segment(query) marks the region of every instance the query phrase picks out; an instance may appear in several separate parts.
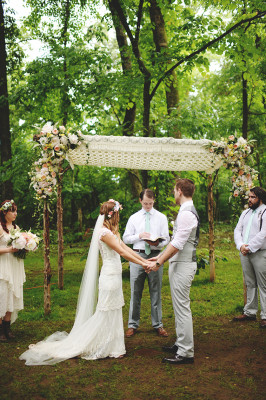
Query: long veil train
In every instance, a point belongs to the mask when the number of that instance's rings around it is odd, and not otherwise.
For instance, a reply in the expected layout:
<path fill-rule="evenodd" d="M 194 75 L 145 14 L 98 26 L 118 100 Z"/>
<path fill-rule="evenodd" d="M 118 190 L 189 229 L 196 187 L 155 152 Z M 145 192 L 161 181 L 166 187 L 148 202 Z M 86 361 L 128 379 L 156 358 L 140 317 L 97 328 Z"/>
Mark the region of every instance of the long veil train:
<path fill-rule="evenodd" d="M 100 230 L 103 226 L 104 219 L 104 215 L 99 215 L 94 230 L 87 259 L 80 288 L 75 319 L 74 324 L 69 334 L 65 332 L 55 332 L 44 340 L 34 345 L 30 345 L 28 350 L 21 355 L 20 359 L 26 361 L 26 365 L 51 365 L 72 357 L 86 353 L 86 349 L 90 344 L 91 355 L 83 358 L 93 359 L 98 358 L 97 351 L 97 344 L 95 339 L 104 322 L 101 315 L 94 313 L 97 302 L 98 276 L 99 272 L 99 234 Z M 96 343 L 93 351 L 93 340 Z M 90 339 L 88 343 L 88 335 Z"/>

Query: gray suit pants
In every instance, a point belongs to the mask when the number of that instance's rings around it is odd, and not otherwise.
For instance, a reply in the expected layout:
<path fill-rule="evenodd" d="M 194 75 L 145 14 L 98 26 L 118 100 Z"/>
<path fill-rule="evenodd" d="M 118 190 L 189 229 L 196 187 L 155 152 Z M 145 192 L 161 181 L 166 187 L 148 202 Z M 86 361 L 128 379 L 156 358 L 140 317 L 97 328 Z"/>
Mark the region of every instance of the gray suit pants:
<path fill-rule="evenodd" d="M 177 354 L 183 357 L 194 357 L 193 326 L 192 315 L 190 307 L 190 290 L 197 268 L 196 262 L 170 262 L 169 267 L 169 277 L 173 306 L 175 317 L 175 325 L 177 338 L 175 343 L 178 347 Z"/>
<path fill-rule="evenodd" d="M 162 310 L 161 293 L 163 270 L 163 266 L 160 267 L 158 271 L 153 271 L 147 274 L 141 265 L 130 262 L 130 276 L 131 296 L 129 314 L 128 327 L 136 329 L 139 327 L 141 304 L 142 294 L 146 277 L 148 278 L 148 282 L 150 295 L 151 305 L 151 312 L 152 326 L 156 329 L 163 326 L 162 321 Z M 138 253 L 142 258 L 146 259 L 157 256 L 159 253 L 159 251 L 152 251 L 150 255 L 146 255 L 145 253 Z"/>
<path fill-rule="evenodd" d="M 248 316 L 253 316 L 257 314 L 258 308 L 258 288 L 259 290 L 261 310 L 261 319 L 266 319 L 266 250 L 258 250 L 257 252 L 249 254 L 245 256 L 240 253 L 240 257 L 246 286 L 247 286 L 247 302 L 244 308 L 244 314 Z"/>

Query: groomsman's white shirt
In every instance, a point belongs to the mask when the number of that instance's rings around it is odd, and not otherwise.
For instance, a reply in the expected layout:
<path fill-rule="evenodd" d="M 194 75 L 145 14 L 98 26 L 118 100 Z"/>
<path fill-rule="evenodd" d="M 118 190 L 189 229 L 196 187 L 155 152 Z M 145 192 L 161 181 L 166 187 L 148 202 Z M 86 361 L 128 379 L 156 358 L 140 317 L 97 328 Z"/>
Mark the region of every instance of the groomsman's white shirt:
<path fill-rule="evenodd" d="M 266 205 L 262 204 L 256 209 L 256 213 L 253 218 L 249 235 L 248 243 L 244 243 L 245 232 L 248 224 L 249 219 L 252 214 L 252 209 L 243 211 L 240 217 L 237 225 L 234 231 L 234 238 L 236 247 L 240 252 L 240 249 L 243 244 L 247 244 L 249 249 L 251 253 L 255 253 L 257 251 L 266 249 Z M 264 213 L 262 219 L 262 225 L 260 231 L 260 226 L 261 218 L 263 211 Z"/>
<path fill-rule="evenodd" d="M 133 249 L 145 250 L 145 241 L 139 238 L 139 234 L 145 232 L 145 224 L 146 212 L 143 208 L 131 216 L 128 221 L 126 227 L 123 237 L 124 244 L 133 244 Z M 161 249 L 168 244 L 170 240 L 168 226 L 168 222 L 166 216 L 160 212 L 153 208 L 150 211 L 150 231 L 151 237 L 158 237 L 160 236 L 166 238 L 164 241 L 160 242 L 158 246 L 150 246 L 152 250 L 156 250 Z"/>

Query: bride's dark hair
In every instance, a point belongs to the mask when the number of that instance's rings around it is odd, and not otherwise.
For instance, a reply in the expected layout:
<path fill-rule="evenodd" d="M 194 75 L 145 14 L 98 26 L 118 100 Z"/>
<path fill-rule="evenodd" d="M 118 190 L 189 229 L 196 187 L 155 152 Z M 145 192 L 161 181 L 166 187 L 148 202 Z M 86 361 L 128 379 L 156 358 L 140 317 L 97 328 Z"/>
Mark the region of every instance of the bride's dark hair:
<path fill-rule="evenodd" d="M 109 229 L 115 234 L 119 233 L 118 232 L 119 216 L 119 211 L 114 211 L 115 202 L 111 201 L 107 201 L 102 204 L 100 208 L 100 214 L 105 216 L 104 217 L 104 221 L 103 226 L 104 226 Z"/>
<path fill-rule="evenodd" d="M 1 225 L 3 229 L 6 233 L 9 233 L 9 231 L 6 225 L 7 222 L 5 216 L 9 210 L 13 212 L 17 210 L 17 207 L 15 203 L 13 202 L 11 207 L 10 207 L 6 210 L 0 210 L 0 221 Z M 11 203 L 11 200 L 4 200 L 0 205 L 0 209 L 6 204 L 4 203 Z M 14 221 L 12 223 L 13 227 L 16 228 L 16 225 Z"/>

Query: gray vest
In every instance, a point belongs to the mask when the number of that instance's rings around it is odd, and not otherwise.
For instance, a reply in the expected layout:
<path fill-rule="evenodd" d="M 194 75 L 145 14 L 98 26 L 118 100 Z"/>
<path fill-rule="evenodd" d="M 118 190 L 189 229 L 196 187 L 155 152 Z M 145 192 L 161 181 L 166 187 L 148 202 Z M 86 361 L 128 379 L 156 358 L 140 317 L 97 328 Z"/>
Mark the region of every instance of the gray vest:
<path fill-rule="evenodd" d="M 176 253 L 172 258 L 170 258 L 169 262 L 196 262 L 196 248 L 198 244 L 199 238 L 199 227 L 200 223 L 198 214 L 194 206 L 188 206 L 183 208 L 181 212 L 186 211 L 190 211 L 197 217 L 198 223 L 196 227 L 192 229 L 192 230 L 188 239 L 184 246 L 184 248 Z M 173 235 L 173 237 L 177 229 L 177 218 L 174 224 Z"/>

